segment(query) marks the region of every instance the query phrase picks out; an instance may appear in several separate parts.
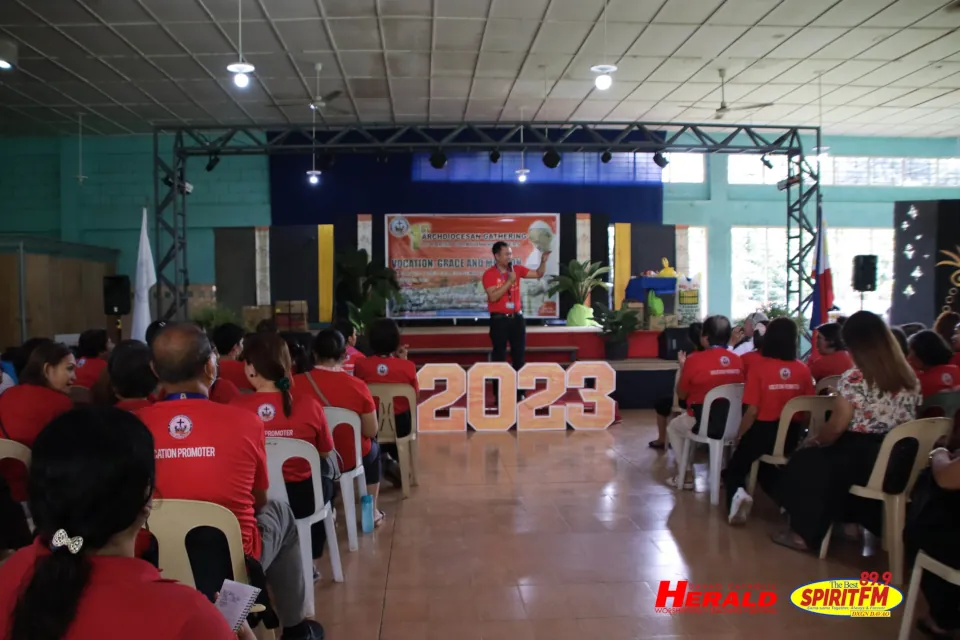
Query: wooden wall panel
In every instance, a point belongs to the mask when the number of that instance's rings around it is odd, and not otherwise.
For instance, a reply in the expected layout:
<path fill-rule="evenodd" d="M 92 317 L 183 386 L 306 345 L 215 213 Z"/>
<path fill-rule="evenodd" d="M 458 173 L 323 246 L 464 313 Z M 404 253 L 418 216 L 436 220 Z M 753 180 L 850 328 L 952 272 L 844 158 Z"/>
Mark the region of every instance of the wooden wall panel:
<path fill-rule="evenodd" d="M 0 306 L 0 350 L 11 346 L 19 345 L 22 341 L 20 336 L 19 285 L 19 267 L 18 254 L 0 254 L 0 298 L 3 302 Z"/>

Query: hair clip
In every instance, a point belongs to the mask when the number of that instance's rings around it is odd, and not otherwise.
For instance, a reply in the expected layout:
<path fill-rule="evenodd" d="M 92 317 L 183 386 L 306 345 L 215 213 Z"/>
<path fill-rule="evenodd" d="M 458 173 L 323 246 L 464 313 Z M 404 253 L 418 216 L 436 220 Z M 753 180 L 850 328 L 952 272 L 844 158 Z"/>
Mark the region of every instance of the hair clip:
<path fill-rule="evenodd" d="M 71 554 L 75 554 L 79 553 L 83 545 L 83 538 L 79 536 L 71 538 L 64 529 L 58 529 L 55 533 L 51 541 L 51 549 L 55 550 L 66 546 Z"/>
<path fill-rule="evenodd" d="M 281 391 L 288 391 L 291 387 L 291 381 L 289 377 L 284 376 L 275 382 L 276 387 Z"/>

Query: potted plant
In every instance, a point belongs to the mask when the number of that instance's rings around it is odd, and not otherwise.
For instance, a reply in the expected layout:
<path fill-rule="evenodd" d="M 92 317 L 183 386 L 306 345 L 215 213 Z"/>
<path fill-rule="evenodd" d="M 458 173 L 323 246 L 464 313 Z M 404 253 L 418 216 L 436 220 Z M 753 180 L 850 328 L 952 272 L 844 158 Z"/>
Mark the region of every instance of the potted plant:
<path fill-rule="evenodd" d="M 570 294 L 574 303 L 567 317 L 566 322 L 568 326 L 589 326 L 597 324 L 593 316 L 593 310 L 586 306 L 586 302 L 592 291 L 596 289 L 609 290 L 611 285 L 603 280 L 601 276 L 609 272 L 609 267 L 603 267 L 600 262 L 580 261 L 573 259 L 566 265 L 561 265 L 561 275 L 551 277 L 547 295 L 552 296 L 561 292 Z"/>
<path fill-rule="evenodd" d="M 371 262 L 365 249 L 349 249 L 337 254 L 335 261 L 337 272 L 337 282 L 335 288 L 335 294 L 341 316 L 347 317 L 354 325 L 360 334 L 375 320 L 386 316 L 388 301 L 402 301 L 396 273 L 393 269 Z"/>
<path fill-rule="evenodd" d="M 212 304 L 198 309 L 191 315 L 191 320 L 203 328 L 206 332 L 211 332 L 219 326 L 229 323 L 237 324 L 242 326 L 243 322 L 237 312 L 230 308 L 216 304 Z"/>
<path fill-rule="evenodd" d="M 638 329 L 640 325 L 639 313 L 636 309 L 621 308 L 616 310 L 608 308 L 600 303 L 595 303 L 596 312 L 605 342 L 606 360 L 625 360 L 628 355 L 630 334 Z"/>

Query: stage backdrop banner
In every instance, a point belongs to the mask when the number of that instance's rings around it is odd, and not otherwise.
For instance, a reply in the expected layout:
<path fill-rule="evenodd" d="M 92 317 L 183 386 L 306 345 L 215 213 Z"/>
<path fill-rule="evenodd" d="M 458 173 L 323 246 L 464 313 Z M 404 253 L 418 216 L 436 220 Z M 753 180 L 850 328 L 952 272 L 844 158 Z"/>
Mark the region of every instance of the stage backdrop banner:
<path fill-rule="evenodd" d="M 390 214 L 385 216 L 385 238 L 387 263 L 396 271 L 402 289 L 403 303 L 391 305 L 389 315 L 395 318 L 474 318 L 487 316 L 487 300 L 481 282 L 483 272 L 493 265 L 492 245 L 498 241 L 508 242 L 512 246 L 514 263 L 536 269 L 544 252 L 551 251 L 543 279 L 525 279 L 520 283 L 524 314 L 533 318 L 556 318 L 559 314 L 558 296 L 547 296 L 550 276 L 559 274 L 560 225 L 559 214 L 548 214 L 480 214 L 458 215 Z"/>

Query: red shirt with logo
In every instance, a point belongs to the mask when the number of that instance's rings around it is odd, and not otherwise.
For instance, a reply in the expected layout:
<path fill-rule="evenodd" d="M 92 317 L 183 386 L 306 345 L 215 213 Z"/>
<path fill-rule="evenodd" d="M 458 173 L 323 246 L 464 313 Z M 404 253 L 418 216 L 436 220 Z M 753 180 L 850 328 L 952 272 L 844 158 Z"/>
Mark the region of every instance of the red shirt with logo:
<path fill-rule="evenodd" d="M 297 374 L 294 378 L 293 394 L 295 398 L 302 396 L 317 398 L 317 394 L 307 377 L 311 377 L 324 397 L 320 399 L 322 405 L 346 409 L 361 415 L 376 412 L 376 405 L 365 382 L 343 371 L 335 371 L 327 369 L 314 368 L 307 374 Z M 352 428 L 347 425 L 329 425 L 332 431 L 335 448 L 344 462 L 344 470 L 352 469 L 352 462 L 355 458 Z M 366 456 L 372 448 L 371 439 L 361 434 L 361 455 Z"/>
<path fill-rule="evenodd" d="M 76 377 L 75 381 L 75 385 L 90 389 L 95 385 L 101 374 L 108 364 L 105 359 L 95 357 L 93 358 L 77 358 L 75 372 Z"/>
<path fill-rule="evenodd" d="M 932 367 L 927 370 L 916 372 L 921 384 L 921 392 L 924 397 L 944 391 L 949 391 L 956 390 L 960 385 L 960 367 L 950 364 Z"/>
<path fill-rule="evenodd" d="M 72 401 L 68 395 L 45 386 L 29 384 L 23 384 L 8 388 L 0 397 L 0 437 L 12 440 L 31 448 L 36 438 L 46 425 L 56 417 L 72 408 Z M 13 498 L 18 501 L 27 500 L 27 474 L 24 465 L 17 460 L 11 459 L 0 460 L 0 472 L 9 484 Z"/>
<path fill-rule="evenodd" d="M 809 364 L 809 370 L 815 380 L 819 381 L 824 378 L 837 375 L 841 375 L 848 370 L 855 367 L 852 358 L 847 351 L 838 351 L 836 352 L 820 356 Z"/>
<path fill-rule="evenodd" d="M 334 445 L 321 404 L 318 399 L 307 396 L 294 397 L 290 417 L 284 415 L 282 392 L 266 392 L 242 395 L 233 401 L 232 405 L 241 407 L 254 413 L 263 421 L 265 437 L 279 437 L 300 439 L 314 446 L 320 454 L 327 453 L 333 450 Z M 283 475 L 285 482 L 299 482 L 311 478 L 311 467 L 306 460 L 295 458 L 287 461 L 283 467 Z"/>
<path fill-rule="evenodd" d="M 236 640 L 223 615 L 196 589 L 162 578 L 160 572 L 146 561 L 130 557 L 97 555 L 86 553 L 91 569 L 74 617 L 62 640 L 81 640 L 100 637 L 135 637 L 139 640 Z M 21 591 L 21 587 L 33 572 L 37 560 L 51 552 L 36 540 L 32 545 L 20 549 L 0 567 L 0 623 L 6 629 Z"/>
<path fill-rule="evenodd" d="M 131 412 L 135 412 L 154 403 L 148 398 L 144 398 L 142 399 L 131 399 L 118 401 L 114 406 L 119 409 L 125 410 Z"/>
<path fill-rule="evenodd" d="M 354 347 L 347 345 L 346 348 L 346 354 L 345 358 L 341 364 L 342 369 L 350 373 L 354 373 L 357 362 L 366 357 L 363 353 Z"/>
<path fill-rule="evenodd" d="M 238 387 L 228 380 L 218 377 L 217 379 L 209 390 L 209 399 L 214 402 L 220 404 L 229 404 L 239 397 L 243 396 Z M 159 389 L 154 397 L 149 399 L 152 401 L 161 401 L 165 399 L 167 395 L 165 389 Z"/>
<path fill-rule="evenodd" d="M 245 372 L 245 366 L 243 362 L 237 360 L 227 359 L 219 359 L 219 370 L 218 379 L 226 380 L 230 382 L 239 389 L 254 390 L 253 386 Z"/>
<path fill-rule="evenodd" d="M 754 350 L 740 356 L 743 370 L 744 379 L 746 380 L 750 370 L 753 365 L 762 358 L 761 352 Z"/>
<path fill-rule="evenodd" d="M 358 362 L 355 371 L 355 376 L 368 384 L 406 384 L 412 386 L 415 393 L 419 393 L 416 368 L 415 364 L 408 360 L 392 357 L 371 356 Z M 394 399 L 394 414 L 401 414 L 410 410 L 408 399 L 399 397 Z"/>
<path fill-rule="evenodd" d="M 744 404 L 757 407 L 757 421 L 779 421 L 784 406 L 794 397 L 815 394 L 815 388 L 809 368 L 803 363 L 797 360 L 789 361 L 763 357 L 752 365 L 746 379 L 743 401 Z"/>
<path fill-rule="evenodd" d="M 687 412 L 691 416 L 695 415 L 693 405 L 703 405 L 706 395 L 713 389 L 721 385 L 739 383 L 744 382 L 741 358 L 725 347 L 713 347 L 706 350 L 692 353 L 687 358 L 682 370 L 678 387 L 678 391 L 686 393 Z"/>
<path fill-rule="evenodd" d="M 261 557 L 262 543 L 255 516 L 253 490 L 267 490 L 269 485 L 266 461 L 264 427 L 256 414 L 243 408 L 218 404 L 205 399 L 180 399 L 181 394 L 174 394 L 175 398 L 158 402 L 137 412 L 138 416 L 152 432 L 155 442 L 156 472 L 156 487 L 159 498 L 194 500 L 212 502 L 230 510 L 238 519 L 243 537 L 244 552 L 257 559 Z"/>
<path fill-rule="evenodd" d="M 514 283 L 497 302 L 488 302 L 488 311 L 492 313 L 511 314 L 520 312 L 522 308 L 522 303 L 520 291 L 520 281 L 532 270 L 521 265 L 513 265 L 513 272 L 517 275 Z M 482 277 L 482 285 L 485 291 L 492 287 L 500 287 L 509 280 L 509 272 L 502 271 L 495 265 L 485 271 Z"/>

